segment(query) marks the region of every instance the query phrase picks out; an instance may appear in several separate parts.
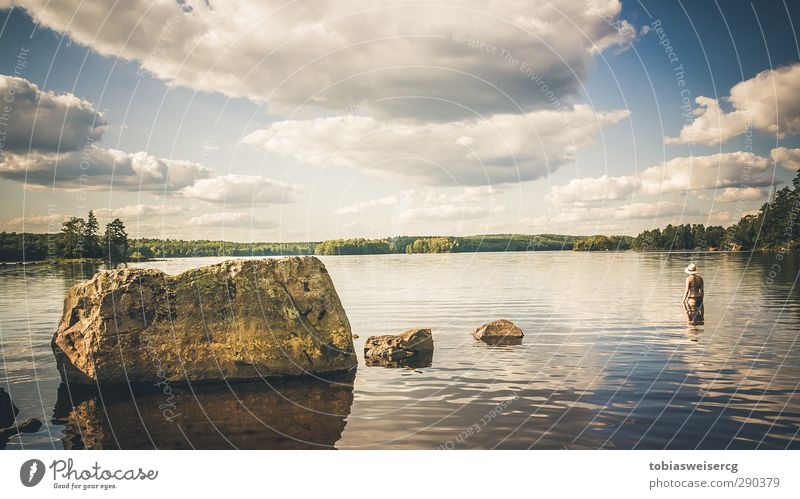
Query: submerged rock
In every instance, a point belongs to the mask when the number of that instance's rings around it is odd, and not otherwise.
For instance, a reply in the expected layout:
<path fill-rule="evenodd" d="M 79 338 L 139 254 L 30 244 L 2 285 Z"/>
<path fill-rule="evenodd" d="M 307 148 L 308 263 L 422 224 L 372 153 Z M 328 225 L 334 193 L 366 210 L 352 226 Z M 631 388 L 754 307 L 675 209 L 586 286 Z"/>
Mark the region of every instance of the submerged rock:
<path fill-rule="evenodd" d="M 371 336 L 365 342 L 364 354 L 366 363 L 371 366 L 400 367 L 406 365 L 420 367 L 429 366 L 432 358 L 434 346 L 431 329 L 410 329 L 398 335 Z"/>
<path fill-rule="evenodd" d="M 523 331 L 510 320 L 500 319 L 481 326 L 473 332 L 473 336 L 477 339 L 487 343 L 498 344 L 514 344 L 519 343 L 524 335 Z"/>
<path fill-rule="evenodd" d="M 13 403 L 8 393 L 2 388 L 0 388 L 0 428 L 7 427 L 13 425 L 16 417 L 19 412 L 18 408 Z"/>
<path fill-rule="evenodd" d="M 66 297 L 63 317 L 52 342 L 63 380 L 69 383 L 151 383 L 161 387 L 165 382 L 184 382 L 253 379 L 271 376 L 314 374 L 352 370 L 357 365 L 349 322 L 330 277 L 322 262 L 314 257 L 292 257 L 282 259 L 232 260 L 170 276 L 158 270 L 131 268 L 100 272 L 91 279 L 73 287 Z"/>

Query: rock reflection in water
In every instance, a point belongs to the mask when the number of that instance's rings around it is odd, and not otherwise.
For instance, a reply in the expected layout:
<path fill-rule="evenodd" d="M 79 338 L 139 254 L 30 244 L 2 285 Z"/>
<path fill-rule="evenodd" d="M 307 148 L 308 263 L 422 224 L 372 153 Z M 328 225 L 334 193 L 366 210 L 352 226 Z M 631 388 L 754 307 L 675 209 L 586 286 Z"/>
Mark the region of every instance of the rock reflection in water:
<path fill-rule="evenodd" d="M 518 337 L 484 337 L 476 341 L 484 343 L 488 345 L 502 346 L 506 346 L 521 345 L 524 338 Z"/>
<path fill-rule="evenodd" d="M 432 367 L 433 353 L 431 352 L 420 352 L 410 357 L 394 360 L 383 357 L 365 357 L 365 365 L 369 367 L 407 368 L 414 369 Z"/>
<path fill-rule="evenodd" d="M 234 448 L 257 449 L 298 449 L 331 448 L 340 438 L 353 402 L 353 375 L 325 381 L 306 378 L 291 380 L 254 382 L 250 383 L 179 386 L 171 387 L 168 395 L 161 391 L 131 391 L 127 387 L 77 392 L 75 386 L 60 385 L 53 423 L 65 425 L 63 442 L 65 449 L 219 449 Z"/>

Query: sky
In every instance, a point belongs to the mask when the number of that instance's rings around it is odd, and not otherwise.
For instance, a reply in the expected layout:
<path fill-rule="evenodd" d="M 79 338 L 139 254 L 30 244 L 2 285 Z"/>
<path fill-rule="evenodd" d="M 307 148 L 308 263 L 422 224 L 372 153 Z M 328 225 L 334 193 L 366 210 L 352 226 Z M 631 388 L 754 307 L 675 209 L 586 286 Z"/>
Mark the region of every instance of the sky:
<path fill-rule="evenodd" d="M 501 233 L 630 234 L 670 223 L 730 224 L 764 204 L 772 188 L 788 184 L 800 166 L 800 48 L 795 27 L 800 5 L 782 0 L 747 1 L 561 0 L 535 1 L 249 1 L 131 0 L 123 2 L 0 0 L 0 231 L 55 232 L 66 218 L 94 211 L 102 223 L 121 217 L 132 237 L 282 241 L 405 235 L 464 235 Z"/>

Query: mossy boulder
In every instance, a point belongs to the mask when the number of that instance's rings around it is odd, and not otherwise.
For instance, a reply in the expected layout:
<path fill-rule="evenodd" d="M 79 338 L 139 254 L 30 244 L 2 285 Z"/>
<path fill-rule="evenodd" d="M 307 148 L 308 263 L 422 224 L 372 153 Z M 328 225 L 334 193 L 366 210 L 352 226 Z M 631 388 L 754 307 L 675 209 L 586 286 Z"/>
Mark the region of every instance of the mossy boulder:
<path fill-rule="evenodd" d="M 327 271 L 321 261 L 314 257 L 291 257 L 282 259 L 232 260 L 171 276 L 158 270 L 131 268 L 100 272 L 91 279 L 71 288 L 65 300 L 63 317 L 52 341 L 63 380 L 69 383 L 155 383 L 257 379 L 264 377 L 342 372 L 354 369 L 357 364 L 349 322 Z"/>

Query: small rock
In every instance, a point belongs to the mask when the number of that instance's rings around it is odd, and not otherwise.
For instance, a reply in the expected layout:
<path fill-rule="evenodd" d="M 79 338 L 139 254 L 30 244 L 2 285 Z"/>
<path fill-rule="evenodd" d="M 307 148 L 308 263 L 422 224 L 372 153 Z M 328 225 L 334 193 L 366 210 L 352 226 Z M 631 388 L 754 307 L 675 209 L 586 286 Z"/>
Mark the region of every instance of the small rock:
<path fill-rule="evenodd" d="M 0 388 L 0 428 L 8 427 L 13 425 L 16 417 L 19 412 L 18 408 L 13 403 L 8 393 L 2 388 Z"/>
<path fill-rule="evenodd" d="M 359 335 L 355 334 L 352 335 L 353 339 L 358 339 L 359 337 Z"/>
<path fill-rule="evenodd" d="M 431 329 L 410 329 L 398 335 L 371 336 L 365 341 L 364 355 L 368 365 L 380 365 L 388 367 L 401 367 L 400 364 L 407 363 L 418 364 L 410 359 L 423 358 L 424 363 L 430 365 L 428 357 L 432 358 L 434 346 Z"/>
<path fill-rule="evenodd" d="M 523 331 L 511 321 L 503 319 L 484 324 L 473 332 L 473 336 L 477 339 L 489 343 L 519 343 L 524 335 Z"/>

